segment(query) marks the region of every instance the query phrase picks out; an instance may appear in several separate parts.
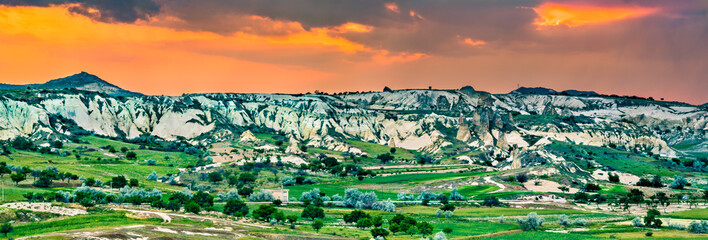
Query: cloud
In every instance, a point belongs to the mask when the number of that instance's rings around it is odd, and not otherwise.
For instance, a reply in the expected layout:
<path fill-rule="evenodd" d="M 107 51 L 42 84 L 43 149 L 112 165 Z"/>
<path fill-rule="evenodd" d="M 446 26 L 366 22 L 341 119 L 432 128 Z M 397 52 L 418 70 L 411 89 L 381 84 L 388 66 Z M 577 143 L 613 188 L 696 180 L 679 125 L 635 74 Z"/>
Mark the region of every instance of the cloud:
<path fill-rule="evenodd" d="M 139 20 L 147 20 L 151 17 L 159 13 L 160 9 L 160 5 L 151 0 L 45 0 L 0 0 L 0 5 L 11 6 L 32 6 L 47 7 L 53 5 L 68 5 L 70 12 L 86 16 L 92 19 L 104 22 L 110 22 L 133 23 Z"/>
<path fill-rule="evenodd" d="M 473 46 L 480 46 L 488 44 L 484 41 L 480 40 L 474 40 L 470 38 L 465 38 L 463 42 L 466 44 Z"/>
<path fill-rule="evenodd" d="M 539 26 L 559 26 L 564 25 L 570 27 L 592 24 L 598 24 L 618 21 L 626 19 L 636 18 L 656 13 L 659 9 L 655 8 L 634 6 L 627 7 L 619 6 L 605 6 L 583 5 L 559 3 L 546 2 L 532 9 L 539 15 L 533 23 Z"/>
<path fill-rule="evenodd" d="M 395 13 L 400 13 L 398 6 L 396 3 L 390 2 L 392 3 L 386 3 L 385 6 L 387 9 Z"/>

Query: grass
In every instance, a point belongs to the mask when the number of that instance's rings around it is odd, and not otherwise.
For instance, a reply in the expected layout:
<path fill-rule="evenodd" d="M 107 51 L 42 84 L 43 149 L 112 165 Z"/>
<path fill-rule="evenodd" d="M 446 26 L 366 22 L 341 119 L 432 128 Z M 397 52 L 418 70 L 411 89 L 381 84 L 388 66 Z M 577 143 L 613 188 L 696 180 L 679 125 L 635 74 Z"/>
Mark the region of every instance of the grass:
<path fill-rule="evenodd" d="M 391 147 L 383 145 L 372 143 L 354 140 L 345 140 L 345 142 L 351 145 L 360 149 L 364 152 L 368 153 L 370 157 L 375 157 L 382 154 L 390 153 Z M 396 152 L 392 155 L 397 159 L 404 159 L 409 160 L 414 159 L 418 155 L 416 152 L 408 150 L 401 148 L 396 148 Z"/>
<path fill-rule="evenodd" d="M 584 235 L 576 234 L 560 233 L 556 233 L 537 231 L 530 232 L 521 232 L 507 235 L 503 235 L 490 238 L 486 239 L 522 240 L 537 239 L 555 239 L 574 240 L 597 239 L 605 239 L 599 237 Z"/>
<path fill-rule="evenodd" d="M 466 197 L 474 196 L 475 195 L 482 194 L 498 190 L 499 188 L 498 186 L 494 185 L 477 185 L 475 186 L 465 186 L 458 188 L 458 192 L 462 195 Z M 448 192 L 450 191 L 445 191 Z"/>
<path fill-rule="evenodd" d="M 684 219 L 699 219 L 708 220 L 708 209 L 703 208 L 701 209 L 694 209 L 676 212 L 671 213 L 664 216 L 663 217 L 681 218 Z"/>
<path fill-rule="evenodd" d="M 516 208 L 508 208 L 500 207 L 488 208 L 484 207 L 478 208 L 466 208 L 460 207 L 454 211 L 455 216 L 462 217 L 496 217 L 504 215 L 505 216 L 524 216 L 532 212 L 535 212 L 540 215 L 572 214 L 589 214 L 591 213 L 578 210 L 564 209 L 538 209 Z M 434 215 L 439 208 L 432 206 L 404 206 L 397 209 L 404 213 L 417 214 Z"/>
<path fill-rule="evenodd" d="M 671 165 L 670 161 L 663 161 L 652 158 L 640 156 L 639 154 L 608 148 L 583 145 L 577 145 L 561 142 L 555 142 L 546 146 L 548 150 L 557 155 L 562 156 L 569 160 L 574 162 L 587 170 L 592 171 L 592 169 L 587 169 L 587 159 L 591 159 L 605 166 L 608 166 L 623 172 L 631 173 L 638 176 L 655 175 L 673 177 L 674 175 L 685 176 L 687 173 L 677 170 L 681 167 Z"/>
<path fill-rule="evenodd" d="M 42 234 L 43 233 L 56 232 L 79 229 L 103 227 L 111 227 L 138 224 L 155 224 L 163 221 L 160 219 L 135 219 L 127 217 L 125 213 L 110 211 L 107 212 L 89 215 L 83 215 L 53 219 L 45 221 L 31 223 L 21 224 L 14 226 L 14 232 L 8 235 L 10 237 L 18 237 Z"/>

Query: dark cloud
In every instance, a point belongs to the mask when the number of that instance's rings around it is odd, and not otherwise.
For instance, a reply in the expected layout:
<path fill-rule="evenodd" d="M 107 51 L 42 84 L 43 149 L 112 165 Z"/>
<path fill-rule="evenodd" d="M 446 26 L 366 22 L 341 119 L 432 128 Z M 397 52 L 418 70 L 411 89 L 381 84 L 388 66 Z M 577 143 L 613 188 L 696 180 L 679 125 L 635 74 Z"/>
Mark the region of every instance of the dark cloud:
<path fill-rule="evenodd" d="M 95 20 L 106 22 L 111 22 L 132 23 L 138 20 L 145 20 L 152 16 L 160 12 L 160 5 L 151 0 L 45 0 L 0 0 L 0 5 L 15 6 L 35 6 L 46 7 L 52 5 L 69 4 L 73 5 L 69 9 L 70 12 L 87 16 Z M 98 12 L 94 12 L 90 10 L 98 10 Z"/>

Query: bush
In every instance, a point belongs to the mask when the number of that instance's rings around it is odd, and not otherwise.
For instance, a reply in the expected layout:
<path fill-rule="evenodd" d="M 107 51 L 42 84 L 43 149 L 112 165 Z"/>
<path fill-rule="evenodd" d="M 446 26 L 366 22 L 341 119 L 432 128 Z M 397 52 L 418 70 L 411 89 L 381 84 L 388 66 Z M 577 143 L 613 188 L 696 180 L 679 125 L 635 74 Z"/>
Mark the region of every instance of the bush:
<path fill-rule="evenodd" d="M 682 230 L 686 230 L 686 226 L 681 224 L 675 223 L 670 223 L 666 226 L 671 229 Z"/>
<path fill-rule="evenodd" d="M 313 220 L 317 218 L 324 218 L 325 214 L 324 215 L 324 210 L 321 208 L 310 205 L 311 206 L 307 206 L 303 211 L 301 215 L 302 218 L 309 218 Z"/>
<path fill-rule="evenodd" d="M 282 186 L 291 186 L 296 184 L 296 180 L 292 177 L 286 177 L 280 182 L 284 185 Z"/>
<path fill-rule="evenodd" d="M 520 225 L 523 231 L 532 231 L 539 230 L 542 225 L 544 221 L 544 219 L 543 218 L 538 216 L 536 212 L 530 212 L 525 219 L 517 219 L 517 221 Z"/>
<path fill-rule="evenodd" d="M 648 232 L 644 234 L 646 235 L 644 236 L 651 237 L 653 236 L 653 232 Z"/>
<path fill-rule="evenodd" d="M 223 213 L 227 215 L 232 215 L 238 217 L 242 217 L 247 215 L 249 211 L 249 209 L 245 202 L 238 200 L 228 200 L 224 208 Z"/>
<path fill-rule="evenodd" d="M 154 170 L 147 178 L 147 180 L 152 181 L 157 181 L 159 177 L 157 173 Z"/>
<path fill-rule="evenodd" d="M 320 188 L 313 188 L 312 190 L 305 192 L 302 193 L 300 198 L 298 199 L 301 201 L 307 200 L 312 201 L 321 198 L 321 193 L 319 189 Z"/>
<path fill-rule="evenodd" d="M 687 180 L 685 178 L 678 176 L 674 176 L 674 181 L 675 182 L 671 183 L 670 187 L 674 189 L 684 189 L 687 184 Z"/>
<path fill-rule="evenodd" d="M 201 213 L 201 207 L 194 201 L 189 201 L 184 207 L 185 212 L 191 212 L 189 213 L 199 214 L 200 211 Z"/>
<path fill-rule="evenodd" d="M 528 179 L 527 175 L 524 173 L 520 173 L 516 176 L 516 180 L 521 183 L 523 183 L 527 181 Z"/>
<path fill-rule="evenodd" d="M 461 201 L 465 200 L 465 197 L 463 196 L 458 192 L 457 187 L 450 192 L 450 200 Z"/>
<path fill-rule="evenodd" d="M 432 240 L 447 240 L 445 233 L 441 232 L 439 232 L 435 234 Z"/>
<path fill-rule="evenodd" d="M 371 216 L 365 212 L 361 210 L 354 210 L 348 214 L 344 214 L 343 219 L 345 223 L 354 223 L 358 222 L 358 220 L 365 218 L 371 218 Z"/>
<path fill-rule="evenodd" d="M 699 222 L 695 221 L 693 221 L 691 222 L 688 227 L 688 231 L 689 231 L 693 233 L 708 233 L 708 221 L 703 220 Z"/>
<path fill-rule="evenodd" d="M 566 227 L 570 225 L 571 224 L 567 215 L 564 214 L 559 217 L 558 224 L 562 226 L 566 226 Z"/>
<path fill-rule="evenodd" d="M 253 194 L 252 194 L 246 198 L 250 201 L 257 202 L 271 202 L 275 199 L 274 198 L 271 192 L 265 191 L 260 191 L 260 192 Z"/>
<path fill-rule="evenodd" d="M 485 198 L 482 204 L 484 206 L 491 207 L 496 206 L 500 206 L 501 204 L 501 203 L 497 198 L 493 196 L 490 196 Z"/>
<path fill-rule="evenodd" d="M 221 201 L 240 200 L 241 198 L 239 194 L 238 195 L 238 190 L 234 189 L 231 190 L 227 192 L 219 192 L 217 195 L 216 201 Z"/>
<path fill-rule="evenodd" d="M 575 225 L 580 226 L 588 226 L 589 224 L 589 223 L 586 219 L 582 219 L 582 218 L 580 219 L 576 219 L 574 222 Z"/>
<path fill-rule="evenodd" d="M 392 199 L 388 199 L 387 201 L 383 202 L 380 201 L 376 202 L 372 205 L 372 209 L 375 210 L 390 212 L 394 212 L 396 211 L 396 207 L 394 203 L 390 200 Z"/>
<path fill-rule="evenodd" d="M 343 205 L 348 208 L 367 209 L 371 209 L 374 203 L 377 202 L 377 195 L 373 192 L 362 193 L 362 192 L 355 188 L 349 188 L 345 190 L 345 195 L 343 201 Z"/>

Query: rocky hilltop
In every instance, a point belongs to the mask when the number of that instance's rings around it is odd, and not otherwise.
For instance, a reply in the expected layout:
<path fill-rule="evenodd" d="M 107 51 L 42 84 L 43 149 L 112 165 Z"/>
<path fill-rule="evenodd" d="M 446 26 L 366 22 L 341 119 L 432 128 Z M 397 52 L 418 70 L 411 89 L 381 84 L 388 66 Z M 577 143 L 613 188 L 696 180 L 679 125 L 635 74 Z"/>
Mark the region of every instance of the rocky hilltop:
<path fill-rule="evenodd" d="M 708 129 L 708 111 L 703 107 L 686 104 L 614 97 L 531 94 L 492 94 L 476 91 L 470 87 L 459 90 L 402 90 L 334 95 L 311 94 L 305 95 L 263 94 L 193 94 L 176 97 L 162 96 L 119 96 L 76 90 L 4 90 L 0 103 L 0 139 L 9 139 L 18 136 L 26 136 L 36 139 L 55 139 L 72 135 L 78 129 L 100 135 L 129 139 L 148 134 L 168 140 L 185 139 L 201 143 L 237 139 L 246 131 L 275 133 L 287 136 L 291 142 L 351 153 L 361 152 L 344 141 L 351 139 L 410 149 L 432 154 L 448 148 L 455 148 L 458 154 L 468 151 L 485 151 L 491 156 L 511 159 L 524 156 L 529 152 L 543 152 L 542 147 L 555 141 L 594 146 L 612 146 L 656 156 L 673 157 L 683 154 L 670 146 L 682 144 L 706 145 Z"/>
<path fill-rule="evenodd" d="M 10 84 L 0 84 L 0 89 L 4 90 L 15 89 L 71 89 L 71 88 L 80 90 L 98 92 L 104 93 L 116 96 L 140 96 L 142 94 L 125 90 L 105 81 L 94 75 L 85 72 L 81 72 L 70 76 L 49 81 L 45 83 L 41 84 L 12 85 Z"/>

